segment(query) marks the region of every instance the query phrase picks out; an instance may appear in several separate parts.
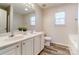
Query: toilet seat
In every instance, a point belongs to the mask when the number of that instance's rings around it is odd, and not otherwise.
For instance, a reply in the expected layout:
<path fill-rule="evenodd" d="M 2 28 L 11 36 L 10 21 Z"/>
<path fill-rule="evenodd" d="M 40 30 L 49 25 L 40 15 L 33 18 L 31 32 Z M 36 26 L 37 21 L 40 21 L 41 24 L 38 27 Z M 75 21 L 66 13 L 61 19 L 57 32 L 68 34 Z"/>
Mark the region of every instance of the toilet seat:
<path fill-rule="evenodd" d="M 51 37 L 44 37 L 45 39 L 45 46 L 50 46 L 51 41 Z"/>

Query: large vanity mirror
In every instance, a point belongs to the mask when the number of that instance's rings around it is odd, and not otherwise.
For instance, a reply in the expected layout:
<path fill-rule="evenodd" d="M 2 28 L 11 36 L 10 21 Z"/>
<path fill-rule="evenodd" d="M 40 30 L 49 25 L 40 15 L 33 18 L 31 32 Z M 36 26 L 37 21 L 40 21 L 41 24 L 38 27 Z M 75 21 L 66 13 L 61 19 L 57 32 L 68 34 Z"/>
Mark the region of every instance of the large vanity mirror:
<path fill-rule="evenodd" d="M 6 26 L 7 28 L 6 24 L 7 19 L 6 15 L 7 17 L 7 12 L 5 10 L 1 9 L 0 10 L 0 33 L 2 33 L 6 32 Z"/>
<path fill-rule="evenodd" d="M 17 3 L 19 4 L 16 3 L 14 4 L 13 5 L 13 31 L 15 31 L 21 27 L 27 27 L 27 30 L 31 30 L 31 27 L 35 25 L 35 19 L 36 17 L 34 8 L 33 10 L 34 5 L 33 4 L 23 3 Z"/>
<path fill-rule="evenodd" d="M 0 3 L 0 34 L 8 32 L 10 32 L 10 21 L 9 23 L 10 17 L 10 4 L 6 3 Z"/>
<path fill-rule="evenodd" d="M 29 30 L 33 27 L 35 27 L 35 26 L 36 22 L 35 24 L 36 20 L 35 22 L 36 16 L 35 11 L 33 7 L 34 7 L 34 4 L 24 3 L 10 3 L 12 4 L 8 3 L 0 3 L 0 34 L 8 32 L 13 32 L 21 29 L 19 28 L 22 27 L 26 26 L 27 28 L 27 30 Z"/>

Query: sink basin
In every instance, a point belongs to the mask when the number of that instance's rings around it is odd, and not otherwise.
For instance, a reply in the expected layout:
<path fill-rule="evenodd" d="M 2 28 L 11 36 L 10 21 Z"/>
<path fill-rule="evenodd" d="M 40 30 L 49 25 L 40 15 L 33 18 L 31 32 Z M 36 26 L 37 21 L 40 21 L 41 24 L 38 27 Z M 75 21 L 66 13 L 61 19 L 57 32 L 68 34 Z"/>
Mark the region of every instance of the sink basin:
<path fill-rule="evenodd" d="M 38 33 L 36 32 L 32 32 L 34 33 L 27 32 L 27 33 L 23 35 L 24 34 L 16 34 L 12 37 L 9 36 L 11 35 L 6 36 L 2 36 L 0 37 L 0 41 L 4 42 L 2 41 L 8 41 L 13 40 L 11 41 L 16 40 L 23 39 L 24 37 L 28 37 L 33 36 L 31 35 Z"/>
<path fill-rule="evenodd" d="M 3 36 L 1 37 L 0 38 L 0 43 L 5 42 L 6 40 L 6 43 L 9 39 L 9 37 L 7 36 Z"/>
<path fill-rule="evenodd" d="M 19 35 L 14 35 L 13 37 L 9 37 L 9 39 L 10 39 L 13 40 L 11 39 L 16 40 L 14 39 L 19 39 L 23 38 L 23 35 L 21 34 L 17 34 Z"/>
<path fill-rule="evenodd" d="M 8 36 L 4 36 L 0 37 L 0 41 L 5 41 L 12 40 L 19 39 L 23 38 L 23 35 L 19 34 L 17 35 L 16 35 L 12 37 Z"/>
<path fill-rule="evenodd" d="M 0 36 L 0 40 L 5 40 L 10 38 L 7 36 L 2 36 L 1 38 Z"/>

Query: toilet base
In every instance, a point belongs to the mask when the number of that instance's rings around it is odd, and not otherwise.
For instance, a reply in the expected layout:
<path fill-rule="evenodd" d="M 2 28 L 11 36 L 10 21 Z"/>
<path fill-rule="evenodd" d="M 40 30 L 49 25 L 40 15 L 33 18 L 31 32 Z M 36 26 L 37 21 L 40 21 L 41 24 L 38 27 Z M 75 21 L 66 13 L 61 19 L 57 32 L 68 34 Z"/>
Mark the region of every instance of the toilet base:
<path fill-rule="evenodd" d="M 50 46 L 50 42 L 45 42 L 45 46 Z"/>

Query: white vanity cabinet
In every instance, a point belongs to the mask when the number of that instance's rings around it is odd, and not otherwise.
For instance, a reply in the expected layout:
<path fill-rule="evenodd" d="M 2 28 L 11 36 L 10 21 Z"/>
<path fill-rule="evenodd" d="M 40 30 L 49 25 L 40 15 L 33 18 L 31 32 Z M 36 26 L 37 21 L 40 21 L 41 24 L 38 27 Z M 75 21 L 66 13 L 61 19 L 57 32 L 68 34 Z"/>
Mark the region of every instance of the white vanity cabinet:
<path fill-rule="evenodd" d="M 44 39 L 44 35 L 42 35 L 44 34 L 40 35 L 40 37 L 41 43 L 40 41 L 41 45 L 40 43 L 41 47 L 41 49 L 40 47 L 41 51 L 44 49 L 44 45 L 45 41 Z"/>
<path fill-rule="evenodd" d="M 38 54 L 43 50 L 44 46 L 44 35 L 39 35 L 35 37 L 34 38 L 34 55 L 37 55 Z"/>
<path fill-rule="evenodd" d="M 21 43 L 16 43 L 18 44 L 11 45 L 4 48 L 0 49 L 0 55 L 20 55 L 21 53 Z"/>
<path fill-rule="evenodd" d="M 41 47 L 41 41 L 40 36 L 36 36 L 35 38 L 34 36 L 34 55 L 36 55 L 40 53 Z"/>
<path fill-rule="evenodd" d="M 44 37 L 43 33 L 37 33 L 39 34 L 32 35 L 28 36 L 30 35 L 27 36 L 27 35 L 22 36 L 24 37 L 20 39 L 21 38 L 17 39 L 16 37 L 16 40 L 14 39 L 13 38 L 11 42 L 11 40 L 7 41 L 2 41 L 0 44 L 0 55 L 37 55 L 43 50 L 44 46 Z M 2 44 L 2 42 L 3 42 L 3 43 Z M 14 42 L 15 42 L 15 43 L 14 44 Z M 11 43 L 12 43 L 12 44 L 11 45 Z M 4 47 L 4 45 L 5 45 L 5 46 Z"/>
<path fill-rule="evenodd" d="M 42 35 L 38 35 L 30 39 L 26 39 L 25 41 L 22 41 L 22 55 L 35 55 L 39 54 L 44 47 L 44 36 Z"/>
<path fill-rule="evenodd" d="M 33 39 L 31 38 L 32 39 L 27 39 L 24 41 L 22 41 L 22 55 L 33 55 Z"/>

